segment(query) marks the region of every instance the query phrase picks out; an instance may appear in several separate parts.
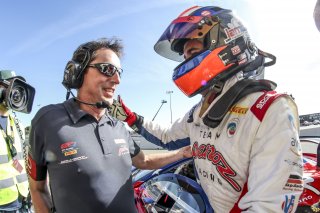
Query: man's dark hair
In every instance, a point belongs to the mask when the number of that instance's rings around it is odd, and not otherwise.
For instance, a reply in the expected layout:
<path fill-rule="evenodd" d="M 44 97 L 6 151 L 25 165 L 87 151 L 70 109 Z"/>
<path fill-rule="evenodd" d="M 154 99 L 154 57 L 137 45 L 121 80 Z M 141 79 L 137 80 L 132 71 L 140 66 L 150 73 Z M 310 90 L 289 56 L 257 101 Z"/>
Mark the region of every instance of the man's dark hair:
<path fill-rule="evenodd" d="M 123 55 L 123 47 L 122 40 L 115 37 L 111 37 L 113 38 L 102 38 L 84 43 L 77 48 L 73 54 L 72 60 L 79 63 L 83 62 L 89 50 L 90 58 L 89 62 L 95 59 L 95 52 L 100 49 L 104 48 L 109 49 L 115 52 L 115 53 L 120 59 Z"/>

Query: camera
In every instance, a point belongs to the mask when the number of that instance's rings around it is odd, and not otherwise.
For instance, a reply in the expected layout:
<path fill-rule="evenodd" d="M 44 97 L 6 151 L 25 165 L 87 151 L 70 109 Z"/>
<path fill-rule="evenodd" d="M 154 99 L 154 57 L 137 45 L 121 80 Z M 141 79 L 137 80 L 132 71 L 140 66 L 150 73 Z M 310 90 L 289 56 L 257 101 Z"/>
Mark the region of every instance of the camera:
<path fill-rule="evenodd" d="M 18 112 L 26 113 L 30 113 L 32 109 L 33 102 L 35 93 L 35 89 L 31 86 L 25 82 L 25 80 L 21 77 L 11 77 L 13 78 L 5 79 L 0 79 L 0 104 L 4 104 L 8 108 Z"/>

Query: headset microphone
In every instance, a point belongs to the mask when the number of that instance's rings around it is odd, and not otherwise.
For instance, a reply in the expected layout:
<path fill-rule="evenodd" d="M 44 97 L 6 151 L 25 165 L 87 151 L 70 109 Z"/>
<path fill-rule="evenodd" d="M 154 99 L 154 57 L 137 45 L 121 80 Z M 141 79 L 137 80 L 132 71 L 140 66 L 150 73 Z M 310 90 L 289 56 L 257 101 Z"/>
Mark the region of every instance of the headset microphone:
<path fill-rule="evenodd" d="M 68 94 L 71 94 L 75 100 L 76 101 L 83 104 L 97 107 L 98 108 L 105 108 L 109 109 L 110 107 L 110 105 L 106 102 L 102 101 L 95 103 L 90 103 L 82 101 L 75 97 L 73 93 L 71 91 L 67 91 L 71 93 Z"/>
<path fill-rule="evenodd" d="M 102 102 L 98 102 L 94 105 L 98 108 L 105 108 L 109 109 L 110 107 L 110 105 L 106 102 L 100 101 Z"/>

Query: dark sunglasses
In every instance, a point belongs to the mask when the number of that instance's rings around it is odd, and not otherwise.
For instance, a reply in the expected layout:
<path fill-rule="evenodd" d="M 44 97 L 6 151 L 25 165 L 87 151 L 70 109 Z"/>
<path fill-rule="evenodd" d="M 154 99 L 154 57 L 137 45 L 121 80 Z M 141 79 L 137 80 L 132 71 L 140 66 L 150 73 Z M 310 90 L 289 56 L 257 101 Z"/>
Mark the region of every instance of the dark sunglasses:
<path fill-rule="evenodd" d="M 100 72 L 109 77 L 112 77 L 117 71 L 120 77 L 121 77 L 122 72 L 123 74 L 123 70 L 121 68 L 117 68 L 117 67 L 109 63 L 97 63 L 95 64 L 89 64 L 88 67 L 92 67 L 98 69 Z"/>

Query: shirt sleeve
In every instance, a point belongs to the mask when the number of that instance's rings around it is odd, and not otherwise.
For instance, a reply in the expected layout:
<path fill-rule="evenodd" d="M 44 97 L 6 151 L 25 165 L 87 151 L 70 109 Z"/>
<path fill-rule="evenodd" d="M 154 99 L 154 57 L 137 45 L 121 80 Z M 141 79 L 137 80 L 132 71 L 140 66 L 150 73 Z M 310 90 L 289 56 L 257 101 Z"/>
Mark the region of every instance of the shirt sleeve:
<path fill-rule="evenodd" d="M 129 131 L 127 131 L 128 133 L 128 139 L 129 149 L 131 157 L 132 158 L 137 155 L 140 151 L 140 148 L 132 138 Z"/>
<path fill-rule="evenodd" d="M 47 169 L 44 151 L 43 150 L 44 145 L 43 140 L 41 136 L 41 132 L 39 132 L 39 125 L 41 125 L 37 122 L 32 122 L 30 132 L 28 150 L 28 165 L 27 172 L 29 176 L 33 179 L 37 181 L 41 181 L 46 179 Z"/>
<path fill-rule="evenodd" d="M 249 174 L 247 186 L 248 186 L 248 191 L 242 198 L 239 203 L 239 207 L 245 212 L 294 212 L 298 204 L 299 198 L 303 188 L 303 183 L 302 179 L 303 171 L 302 155 L 298 132 L 299 126 L 297 109 L 293 101 L 289 98 L 281 97 L 274 102 L 269 108 L 258 130 L 254 141 L 253 141 L 250 159 Z"/>

